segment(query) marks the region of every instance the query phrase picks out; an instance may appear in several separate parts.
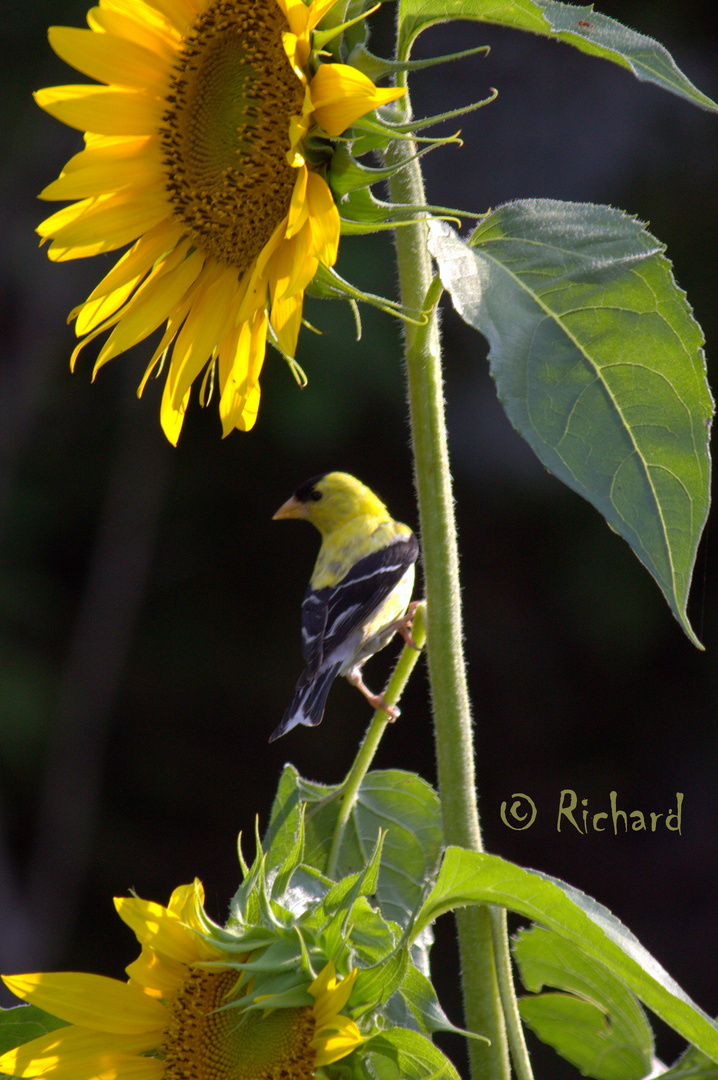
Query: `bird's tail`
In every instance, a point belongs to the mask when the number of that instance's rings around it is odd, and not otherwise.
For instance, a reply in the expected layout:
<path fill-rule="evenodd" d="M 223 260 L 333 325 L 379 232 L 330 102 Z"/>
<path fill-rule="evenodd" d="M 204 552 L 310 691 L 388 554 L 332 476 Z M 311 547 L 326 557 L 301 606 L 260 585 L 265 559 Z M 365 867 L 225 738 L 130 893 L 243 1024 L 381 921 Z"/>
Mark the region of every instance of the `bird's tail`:
<path fill-rule="evenodd" d="M 298 681 L 292 700 L 282 720 L 270 737 L 269 742 L 275 741 L 297 725 L 315 726 L 321 723 L 329 690 L 341 666 L 341 660 L 331 666 L 319 672 L 307 682 L 306 672 Z"/>

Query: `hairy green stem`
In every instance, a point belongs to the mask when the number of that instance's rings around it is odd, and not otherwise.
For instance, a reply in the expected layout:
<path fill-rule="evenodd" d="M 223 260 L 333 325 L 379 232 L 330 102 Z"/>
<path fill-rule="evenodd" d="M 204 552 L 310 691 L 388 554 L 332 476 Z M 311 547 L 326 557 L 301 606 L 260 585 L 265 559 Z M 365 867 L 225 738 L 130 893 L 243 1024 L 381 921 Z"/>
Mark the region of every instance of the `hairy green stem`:
<path fill-rule="evenodd" d="M 511 1054 L 517 1080 L 533 1080 L 533 1073 L 518 1007 L 514 986 L 507 926 L 507 909 L 493 906 L 489 910 L 489 915 L 497 965 L 498 986 L 501 998 Z"/>
<path fill-rule="evenodd" d="M 472 729 L 464 659 L 456 530 L 445 418 L 439 328 L 434 305 L 440 294 L 438 283 L 433 283 L 425 220 L 396 230 L 395 237 L 401 299 L 411 316 L 430 306 L 425 325 L 406 324 L 405 354 L 427 604 L 427 649 L 434 718 L 439 789 L 446 843 L 482 851 L 477 804 Z M 473 1080 L 509 1080 L 511 1071 L 498 976 L 491 912 L 485 906 L 458 911 L 457 921 L 466 1028 L 489 1037 L 491 1046 L 470 1040 L 469 1053 Z M 387 164 L 404 166 L 389 181 L 394 202 L 426 206 L 421 169 L 412 143 L 398 139 L 387 152 Z"/>
<path fill-rule="evenodd" d="M 390 719 L 383 710 L 377 709 L 363 739 L 351 768 L 341 788 L 341 805 L 334 831 L 326 869 L 327 876 L 333 879 L 336 873 L 338 858 L 344 833 L 362 783 L 369 769 Z M 425 641 L 425 606 L 422 602 L 417 608 L 412 627 L 412 638 L 419 649 L 414 649 L 407 644 L 400 655 L 384 695 L 385 702 L 389 705 L 397 704 L 420 655 L 420 651 Z"/>

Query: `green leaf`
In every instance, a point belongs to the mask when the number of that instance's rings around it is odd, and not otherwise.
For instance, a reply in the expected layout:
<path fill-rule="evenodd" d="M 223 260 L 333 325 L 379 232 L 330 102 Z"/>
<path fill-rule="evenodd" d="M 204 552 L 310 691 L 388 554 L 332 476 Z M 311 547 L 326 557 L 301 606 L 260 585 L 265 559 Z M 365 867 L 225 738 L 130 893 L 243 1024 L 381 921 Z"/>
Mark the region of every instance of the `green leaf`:
<path fill-rule="evenodd" d="M 534 928 L 521 931 L 513 943 L 513 954 L 518 963 L 524 986 L 538 996 L 520 998 L 519 1005 L 521 1016 L 535 1034 L 573 1064 L 585 1075 L 601 1080 L 639 1080 L 651 1072 L 654 1058 L 652 1032 L 644 1013 L 635 998 L 605 966 L 584 955 L 577 946 L 551 931 Z M 546 985 L 566 990 L 569 994 L 537 993 Z"/>
<path fill-rule="evenodd" d="M 368 1008 L 374 1009 L 391 999 L 402 980 L 409 965 L 409 950 L 403 947 L 396 950 L 388 959 L 384 959 L 372 967 L 363 967 L 358 969 L 355 986 L 352 992 L 352 1004 L 357 1003 L 358 1008 L 354 1010 L 354 1015 L 360 1014 Z M 385 1017 L 392 1021 L 391 1009 L 390 1005 L 381 1010 Z"/>
<path fill-rule="evenodd" d="M 362 965 L 370 966 L 382 963 L 395 952 L 400 936 L 400 930 L 396 925 L 386 921 L 381 914 L 367 899 L 362 897 L 355 901 L 351 912 L 352 920 L 350 927 L 342 931 L 342 940 L 348 936 Z"/>
<path fill-rule="evenodd" d="M 280 866 L 271 884 L 270 896 L 280 904 L 296 872 L 303 860 L 304 848 L 304 817 L 300 815 L 298 828 L 296 832 L 295 841 L 293 846 Z"/>
<path fill-rule="evenodd" d="M 12 1008 L 0 1009 L 0 1055 L 59 1028 L 67 1026 L 66 1022 L 57 1018 L 34 1005 L 24 1004 Z"/>
<path fill-rule="evenodd" d="M 330 836 L 337 810 L 332 801 L 339 796 L 339 787 L 323 785 L 304 780 L 293 765 L 287 764 L 282 772 L 271 811 L 270 822 L 262 843 L 269 870 L 281 866 L 294 848 L 303 812 L 302 808 L 306 804 L 304 860 L 307 864 L 322 872 L 326 866 L 326 854 L 321 849 L 317 850 L 317 836 Z"/>
<path fill-rule="evenodd" d="M 519 1010 L 522 1019 L 542 1041 L 552 1046 L 564 1058 L 579 1069 L 582 1075 L 603 1080 L 639 1080 L 649 1074 L 640 1068 L 639 1060 L 629 1048 L 612 1045 L 612 1031 L 605 1012 L 592 1002 L 567 994 L 545 993 L 532 998 L 519 999 Z"/>
<path fill-rule="evenodd" d="M 579 6 L 552 0 L 535 0 L 549 25 L 551 34 L 589 54 L 610 60 L 630 70 L 639 80 L 650 82 L 704 109 L 718 112 L 718 104 L 704 94 L 680 71 L 669 52 L 655 40 L 626 27 L 616 20 L 594 11 L 593 5 Z"/>
<path fill-rule="evenodd" d="M 408 965 L 396 996 L 401 999 L 406 1011 L 422 1033 L 428 1035 L 441 1031 L 450 1032 L 485 1041 L 484 1037 L 457 1027 L 449 1020 L 440 1003 L 433 985 L 429 979 L 413 965 Z"/>
<path fill-rule="evenodd" d="M 369 771 L 363 782 L 346 829 L 337 867 L 338 878 L 362 871 L 371 858 L 379 831 L 386 830 L 375 896 L 385 919 L 406 927 L 429 882 L 434 880 L 441 856 L 443 840 L 438 797 L 431 787 L 415 774 L 399 770 Z M 337 818 L 340 789 L 313 784 L 301 778 L 292 765 L 287 765 L 280 781 L 264 846 L 270 867 L 282 863 L 294 846 L 301 802 L 307 802 L 305 824 L 305 862 L 324 873 Z"/>
<path fill-rule="evenodd" d="M 325 909 L 329 912 L 342 911 L 348 915 L 359 896 L 367 896 L 372 895 L 376 892 L 384 838 L 385 834 L 378 832 L 373 851 L 361 870 L 342 879 L 330 890 L 324 902 Z"/>
<path fill-rule="evenodd" d="M 438 263 L 442 281 L 460 315 L 489 340 L 491 372 L 507 415 L 547 468 L 596 507 L 614 530 L 624 537 L 657 582 L 680 624 L 694 644 L 700 645 L 687 620 L 686 606 L 696 551 L 709 508 L 710 465 L 708 440 L 713 404 L 706 380 L 701 333 L 683 294 L 676 285 L 661 245 L 634 219 L 610 207 L 545 200 L 525 200 L 501 206 L 482 221 L 467 244 L 443 222 L 431 222 L 430 248 Z"/>
<path fill-rule="evenodd" d="M 679 69 L 668 51 L 654 39 L 629 29 L 616 20 L 593 11 L 593 5 L 581 6 L 563 3 L 558 0 L 502 0 L 399 0 L 399 57 L 406 58 L 417 35 L 429 26 L 447 19 L 465 19 L 506 26 L 542 35 L 568 43 L 586 53 L 612 61 L 629 70 L 640 80 L 650 82 L 704 109 L 718 111 L 718 105 L 699 90 Z"/>
<path fill-rule="evenodd" d="M 718 1080 L 718 1065 L 713 1061 L 694 1047 L 689 1047 L 668 1071 L 660 1074 L 660 1080 Z"/>
<path fill-rule="evenodd" d="M 718 1062 L 718 1026 L 685 993 L 619 920 L 596 901 L 563 882 L 538 872 L 525 870 L 498 857 L 451 847 L 447 851 L 437 882 L 417 915 L 414 932 L 419 932 L 440 915 L 458 907 L 476 904 L 496 904 L 527 917 L 576 945 L 584 956 L 603 965 L 658 1016 L 709 1057 Z"/>
<path fill-rule="evenodd" d="M 338 863 L 339 872 L 346 873 L 358 858 L 365 860 L 369 855 L 379 829 L 387 829 L 376 896 L 385 917 L 405 928 L 430 882 L 435 880 L 443 849 L 443 835 L 438 797 L 430 785 L 413 773 L 397 770 L 369 772 L 362 785 L 345 833 L 344 843 Z"/>
<path fill-rule="evenodd" d="M 361 1051 L 361 1060 L 364 1071 L 369 1080 L 461 1080 L 450 1060 L 427 1038 L 418 1032 L 409 1029 L 393 1028 L 370 1037 L 363 1045 Z"/>

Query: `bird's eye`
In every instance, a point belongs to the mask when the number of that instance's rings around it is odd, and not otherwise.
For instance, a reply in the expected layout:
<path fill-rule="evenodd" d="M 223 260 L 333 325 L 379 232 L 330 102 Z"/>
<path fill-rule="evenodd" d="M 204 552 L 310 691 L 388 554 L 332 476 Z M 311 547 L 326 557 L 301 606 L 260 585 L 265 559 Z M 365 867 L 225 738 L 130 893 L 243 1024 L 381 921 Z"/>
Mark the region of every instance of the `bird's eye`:
<path fill-rule="evenodd" d="M 315 489 L 310 492 L 310 497 L 313 501 L 317 501 L 321 500 L 322 496 L 321 492 Z"/>

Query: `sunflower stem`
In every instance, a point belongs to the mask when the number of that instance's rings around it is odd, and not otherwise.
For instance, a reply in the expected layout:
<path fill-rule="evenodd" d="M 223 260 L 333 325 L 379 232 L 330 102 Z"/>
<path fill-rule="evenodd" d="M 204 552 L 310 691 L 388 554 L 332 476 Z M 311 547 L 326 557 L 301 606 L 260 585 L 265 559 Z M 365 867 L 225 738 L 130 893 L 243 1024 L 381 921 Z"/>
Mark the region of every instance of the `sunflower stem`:
<path fill-rule="evenodd" d="M 327 864 L 326 873 L 329 878 L 335 879 L 344 833 L 362 783 L 369 769 L 390 719 L 383 710 L 377 709 L 361 743 L 351 768 L 342 785 L 341 803 L 335 827 Z M 405 645 L 398 659 L 384 695 L 385 702 L 389 705 L 397 705 L 418 659 L 426 637 L 425 604 L 421 602 L 415 613 L 412 628 L 412 637 L 419 650 Z"/>
<path fill-rule="evenodd" d="M 427 650 L 434 719 L 439 791 L 446 843 L 481 852 L 482 846 L 476 796 L 476 781 L 472 729 L 463 646 L 457 541 L 444 404 L 440 337 L 436 306 L 442 290 L 437 280 L 432 282 L 432 268 L 427 246 L 426 218 L 395 231 L 401 301 L 409 313 L 425 312 L 424 324 L 405 323 L 405 357 L 427 604 Z M 503 914 L 487 907 L 472 907 L 456 912 L 466 1027 L 491 1039 L 491 1046 L 469 1040 L 469 1054 L 472 1080 L 509 1080 L 511 1071 L 502 1001 L 515 1001 Z M 393 201 L 426 206 L 421 166 L 412 143 L 397 139 L 386 152 L 387 163 L 402 166 L 389 181 Z M 411 115 L 408 95 L 402 101 L 408 121 Z"/>

